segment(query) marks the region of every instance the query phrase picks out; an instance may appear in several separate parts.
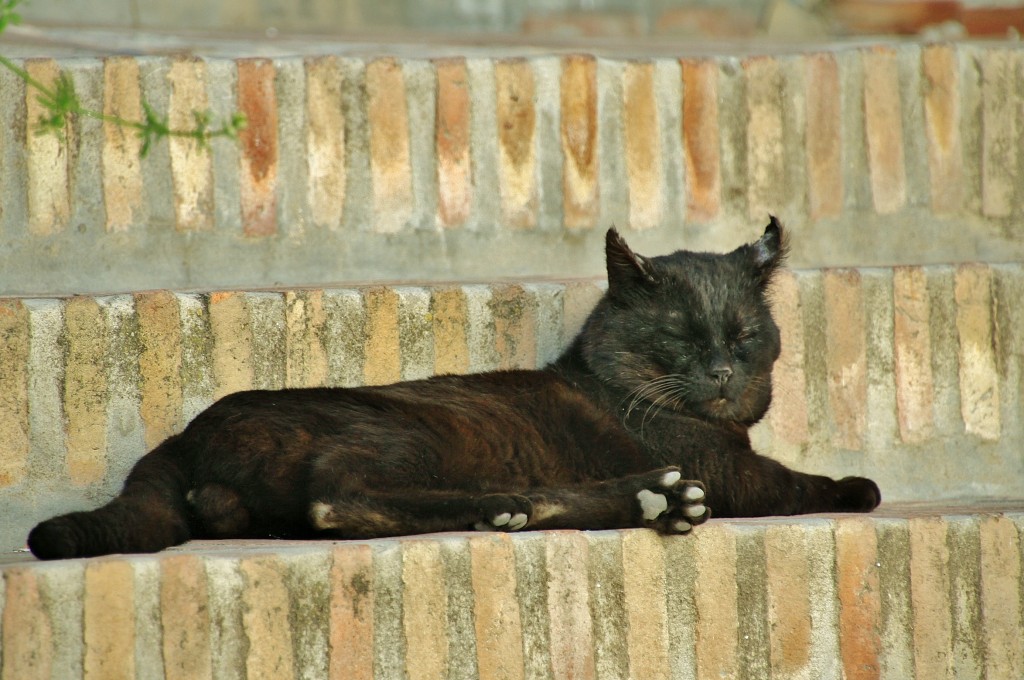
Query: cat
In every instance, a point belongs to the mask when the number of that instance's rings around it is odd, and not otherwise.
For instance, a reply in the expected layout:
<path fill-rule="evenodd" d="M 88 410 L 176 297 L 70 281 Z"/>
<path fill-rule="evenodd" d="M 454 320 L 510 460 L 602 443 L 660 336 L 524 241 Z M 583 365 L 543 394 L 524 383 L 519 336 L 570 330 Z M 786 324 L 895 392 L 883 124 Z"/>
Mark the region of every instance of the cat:
<path fill-rule="evenodd" d="M 196 538 L 267 537 L 357 539 L 457 530 L 596 529 L 648 527 L 664 534 L 685 534 L 711 516 L 728 517 L 871 511 L 882 500 L 878 485 L 864 477 L 833 478 L 796 472 L 752 450 L 747 430 L 764 416 L 772 399 L 771 369 L 780 352 L 780 333 L 770 313 L 769 288 L 786 255 L 786 237 L 780 221 L 772 217 L 761 238 L 724 255 L 682 251 L 656 258 L 635 254 L 614 228 L 606 233 L 607 290 L 572 343 L 556 361 L 541 370 L 510 370 L 468 375 L 447 375 L 384 386 L 238 392 L 222 398 L 141 459 L 130 472 L 120 495 L 98 510 L 67 514 L 42 522 L 31 531 L 27 544 L 39 559 L 157 551 Z"/>

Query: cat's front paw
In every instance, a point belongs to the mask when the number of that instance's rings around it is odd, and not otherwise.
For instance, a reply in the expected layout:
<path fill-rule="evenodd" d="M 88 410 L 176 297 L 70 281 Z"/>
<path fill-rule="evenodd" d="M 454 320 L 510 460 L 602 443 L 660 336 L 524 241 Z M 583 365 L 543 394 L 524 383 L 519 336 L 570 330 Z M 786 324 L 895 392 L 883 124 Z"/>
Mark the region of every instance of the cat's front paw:
<path fill-rule="evenodd" d="M 478 531 L 517 531 L 525 528 L 528 524 L 533 511 L 532 502 L 524 496 L 512 494 L 492 494 L 482 497 L 479 501 L 481 519 L 472 526 Z"/>
<path fill-rule="evenodd" d="M 653 528 L 663 534 L 679 534 L 688 533 L 693 527 L 706 521 L 710 516 L 710 511 L 704 503 L 707 494 L 701 481 L 683 480 L 679 468 L 671 467 L 649 473 L 651 480 L 636 495 L 644 525 Z"/>
<path fill-rule="evenodd" d="M 869 512 L 877 507 L 881 501 L 881 493 L 876 483 L 870 479 L 852 476 L 838 480 L 838 498 L 837 503 L 839 511 L 852 512 Z"/>

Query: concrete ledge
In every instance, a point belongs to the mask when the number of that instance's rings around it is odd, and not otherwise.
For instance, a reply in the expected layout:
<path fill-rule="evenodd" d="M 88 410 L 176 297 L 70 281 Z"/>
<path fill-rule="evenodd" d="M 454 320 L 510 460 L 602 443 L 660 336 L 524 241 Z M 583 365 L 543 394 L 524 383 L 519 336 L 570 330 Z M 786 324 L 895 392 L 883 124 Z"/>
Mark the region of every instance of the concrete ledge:
<path fill-rule="evenodd" d="M 1020 678 L 1024 672 L 1022 631 L 1024 506 L 1017 504 L 949 507 L 884 506 L 876 515 L 710 522 L 687 537 L 662 538 L 646 530 L 504 534 L 448 534 L 364 542 L 196 542 L 161 554 L 48 563 L 1 560 L 2 680 L 87 677 L 152 678 L 613 678 L 774 677 L 815 678 Z"/>

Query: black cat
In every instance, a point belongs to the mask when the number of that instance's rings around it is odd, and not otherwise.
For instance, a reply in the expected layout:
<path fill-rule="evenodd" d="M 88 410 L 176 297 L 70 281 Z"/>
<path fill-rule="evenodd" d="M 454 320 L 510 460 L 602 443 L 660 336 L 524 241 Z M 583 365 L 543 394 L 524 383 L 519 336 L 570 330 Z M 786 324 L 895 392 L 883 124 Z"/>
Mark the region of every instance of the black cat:
<path fill-rule="evenodd" d="M 31 552 L 43 559 L 155 551 L 195 538 L 275 537 L 364 538 L 453 530 L 594 529 L 647 526 L 666 534 L 683 533 L 708 519 L 711 506 L 720 517 L 873 510 L 881 499 L 874 482 L 857 476 L 838 480 L 796 472 L 752 451 L 747 430 L 765 414 L 771 399 L 771 369 L 780 352 L 780 333 L 770 314 L 766 291 L 786 252 L 782 227 L 773 216 L 761 239 L 724 255 L 682 251 L 651 259 L 634 254 L 614 229 L 607 233 L 608 288 L 570 348 L 547 368 L 448 376 L 378 387 L 241 392 L 221 399 L 135 464 L 120 495 L 98 510 L 68 514 L 40 523 L 28 537 Z"/>

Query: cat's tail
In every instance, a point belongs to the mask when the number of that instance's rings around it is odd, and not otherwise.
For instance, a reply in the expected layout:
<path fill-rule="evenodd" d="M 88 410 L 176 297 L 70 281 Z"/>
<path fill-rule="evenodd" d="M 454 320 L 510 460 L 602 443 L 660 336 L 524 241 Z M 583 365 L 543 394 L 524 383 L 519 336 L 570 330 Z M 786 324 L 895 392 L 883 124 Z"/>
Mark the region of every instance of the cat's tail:
<path fill-rule="evenodd" d="M 182 443 L 178 435 L 165 441 L 139 461 L 128 476 L 121 494 L 104 506 L 93 511 L 65 514 L 40 523 L 28 535 L 28 545 L 32 553 L 40 559 L 57 559 L 94 556 L 115 553 L 154 552 L 187 541 L 191 537 L 186 499 L 187 479 L 182 467 Z"/>

